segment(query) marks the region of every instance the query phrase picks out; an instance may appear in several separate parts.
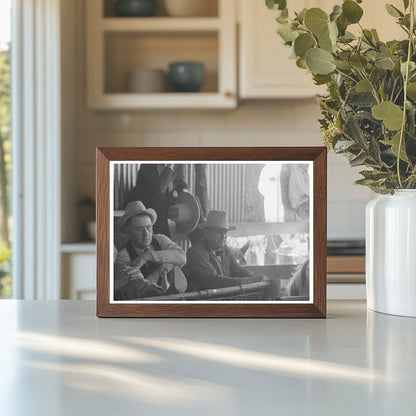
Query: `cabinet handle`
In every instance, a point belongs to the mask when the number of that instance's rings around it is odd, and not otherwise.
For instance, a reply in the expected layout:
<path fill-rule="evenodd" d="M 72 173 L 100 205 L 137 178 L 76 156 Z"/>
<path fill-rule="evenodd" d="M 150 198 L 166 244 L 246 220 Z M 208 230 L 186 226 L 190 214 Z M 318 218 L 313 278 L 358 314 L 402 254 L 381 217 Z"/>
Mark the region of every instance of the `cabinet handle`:
<path fill-rule="evenodd" d="M 225 95 L 226 98 L 232 98 L 234 97 L 234 93 L 231 91 L 225 91 L 224 95 Z"/>

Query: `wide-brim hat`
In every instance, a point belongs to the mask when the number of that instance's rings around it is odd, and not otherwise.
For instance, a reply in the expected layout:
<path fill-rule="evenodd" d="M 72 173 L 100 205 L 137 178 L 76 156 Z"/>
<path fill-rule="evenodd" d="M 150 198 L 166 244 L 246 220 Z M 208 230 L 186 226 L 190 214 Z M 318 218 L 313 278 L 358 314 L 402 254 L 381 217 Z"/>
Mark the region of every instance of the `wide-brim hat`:
<path fill-rule="evenodd" d="M 199 222 L 200 216 L 200 208 L 197 199 L 190 193 L 185 191 L 181 191 L 178 195 L 173 201 L 168 211 L 168 218 L 174 222 L 175 222 L 176 231 L 181 234 L 188 234 L 192 232 L 197 226 Z"/>
<path fill-rule="evenodd" d="M 127 204 L 126 208 L 122 217 L 119 218 L 119 224 L 122 230 L 126 224 L 128 220 L 135 216 L 140 215 L 148 215 L 151 221 L 152 225 L 156 222 L 157 218 L 156 212 L 151 208 L 146 209 L 145 205 L 140 201 L 132 201 Z"/>
<path fill-rule="evenodd" d="M 228 222 L 228 217 L 226 212 L 224 211 L 212 210 L 207 214 L 207 218 L 206 221 L 198 226 L 200 228 L 216 228 L 225 230 L 229 231 L 234 230 L 237 228 L 234 226 L 230 226 Z"/>

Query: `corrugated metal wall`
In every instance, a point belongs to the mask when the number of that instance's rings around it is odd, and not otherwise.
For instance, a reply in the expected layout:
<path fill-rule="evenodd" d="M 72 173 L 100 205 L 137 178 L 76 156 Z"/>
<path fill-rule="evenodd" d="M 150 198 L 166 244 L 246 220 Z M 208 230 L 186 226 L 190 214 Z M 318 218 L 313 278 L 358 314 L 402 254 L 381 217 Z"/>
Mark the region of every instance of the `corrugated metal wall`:
<path fill-rule="evenodd" d="M 130 163 L 128 164 L 114 164 L 114 210 L 124 210 L 126 203 L 127 197 L 130 190 L 135 186 L 137 177 L 137 173 L 141 163 Z"/>
<path fill-rule="evenodd" d="M 118 163 L 114 165 L 114 210 L 124 210 L 127 203 L 127 198 L 130 191 L 136 185 L 137 173 L 140 167 L 141 163 Z M 184 167 L 184 175 L 183 177 L 191 193 L 194 193 L 194 185 L 193 164 L 186 164 Z"/>
<path fill-rule="evenodd" d="M 208 194 L 210 202 L 210 209 L 222 210 L 227 212 L 229 217 L 229 222 L 244 222 L 244 200 L 246 192 L 245 173 L 245 164 L 209 164 L 207 169 L 208 181 Z"/>
<path fill-rule="evenodd" d="M 234 222 L 244 222 L 245 212 L 244 214 L 245 205 L 244 200 L 246 192 L 245 169 L 245 164 L 208 164 L 207 171 L 209 209 L 223 210 L 227 212 L 229 216 L 229 221 Z M 119 210 L 123 210 L 126 204 L 129 191 L 135 186 L 140 163 L 114 164 L 114 209 Z M 195 194 L 195 179 L 193 173 L 193 164 L 186 164 L 184 167 L 184 179 L 191 193 Z"/>

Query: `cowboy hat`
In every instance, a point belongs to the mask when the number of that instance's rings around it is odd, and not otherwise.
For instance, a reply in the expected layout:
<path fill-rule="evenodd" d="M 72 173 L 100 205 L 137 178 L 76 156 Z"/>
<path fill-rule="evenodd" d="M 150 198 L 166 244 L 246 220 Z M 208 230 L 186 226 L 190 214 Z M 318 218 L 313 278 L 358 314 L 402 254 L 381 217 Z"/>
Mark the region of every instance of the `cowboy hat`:
<path fill-rule="evenodd" d="M 152 208 L 146 209 L 144 205 L 141 201 L 132 201 L 127 204 L 126 208 L 122 217 L 120 217 L 119 222 L 120 227 L 123 228 L 126 224 L 128 220 L 135 216 L 140 215 L 148 215 L 151 221 L 152 225 L 156 222 L 157 218 L 157 214 Z"/>
<path fill-rule="evenodd" d="M 168 211 L 168 218 L 175 222 L 176 231 L 181 234 L 188 234 L 192 232 L 196 227 L 199 221 L 200 217 L 200 210 L 199 205 L 196 198 L 190 193 L 185 191 L 181 191 L 178 195 L 173 201 Z"/>
<path fill-rule="evenodd" d="M 224 211 L 212 210 L 207 214 L 207 218 L 204 223 L 199 225 L 199 228 L 217 228 L 230 231 L 236 229 L 236 227 L 234 226 L 230 226 L 228 222 L 228 217 L 226 212 Z"/>

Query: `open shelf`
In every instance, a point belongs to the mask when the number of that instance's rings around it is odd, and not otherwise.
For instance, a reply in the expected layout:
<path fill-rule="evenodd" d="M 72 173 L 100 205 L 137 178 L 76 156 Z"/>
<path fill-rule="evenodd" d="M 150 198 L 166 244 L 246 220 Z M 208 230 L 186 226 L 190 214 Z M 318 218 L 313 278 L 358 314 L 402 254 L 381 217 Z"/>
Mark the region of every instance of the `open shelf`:
<path fill-rule="evenodd" d="M 219 0 L 204 0 L 202 11 L 198 6 L 197 10 L 202 12 L 198 16 L 192 17 L 185 17 L 185 19 L 193 19 L 196 17 L 219 17 Z M 102 17 L 106 19 L 117 17 L 115 11 L 115 4 L 117 0 L 99 0 L 103 6 L 102 13 Z M 165 4 L 165 0 L 157 0 L 157 11 L 156 16 L 152 17 L 141 17 L 138 19 L 154 19 L 160 17 L 164 17 L 174 19 L 175 17 L 169 15 L 167 8 Z M 120 19 L 129 20 L 135 17 L 120 17 Z"/>
<path fill-rule="evenodd" d="M 188 18 L 156 17 L 154 18 L 111 18 L 103 19 L 101 23 L 102 30 L 107 32 L 116 31 L 134 31 L 141 32 L 156 31 L 160 32 L 173 31 L 192 31 L 196 32 L 201 31 L 212 31 L 220 29 L 220 20 L 214 17 L 200 18 Z"/>
<path fill-rule="evenodd" d="M 120 94 L 131 93 L 128 88 L 129 71 L 139 68 L 148 68 L 164 70 L 167 79 L 169 64 L 178 61 L 194 61 L 203 62 L 205 69 L 205 81 L 200 91 L 192 95 L 203 93 L 218 93 L 218 41 L 216 32 L 191 33 L 185 32 L 141 33 L 131 32 L 112 32 L 105 34 L 104 46 L 105 62 L 105 81 L 104 94 Z M 155 94 L 175 93 L 167 81 L 165 91 Z M 186 98 L 182 92 L 174 98 L 177 99 Z"/>
<path fill-rule="evenodd" d="M 89 108 L 102 110 L 121 109 L 166 109 L 170 108 L 185 109 L 222 109 L 235 108 L 237 104 L 237 96 L 235 3 L 228 0 L 212 0 L 218 11 L 215 16 L 193 17 L 168 17 L 162 9 L 156 17 L 114 17 L 113 8 L 113 1 L 90 0 L 86 3 L 87 11 L 87 100 Z M 203 63 L 205 70 L 205 82 L 199 92 L 185 93 L 176 93 L 167 81 L 165 87 L 154 93 L 136 93 L 137 89 L 129 88 L 129 73 L 143 68 L 162 70 L 167 78 L 169 63 L 191 61 Z M 152 91 L 156 89 L 146 88 L 140 91 Z"/>

